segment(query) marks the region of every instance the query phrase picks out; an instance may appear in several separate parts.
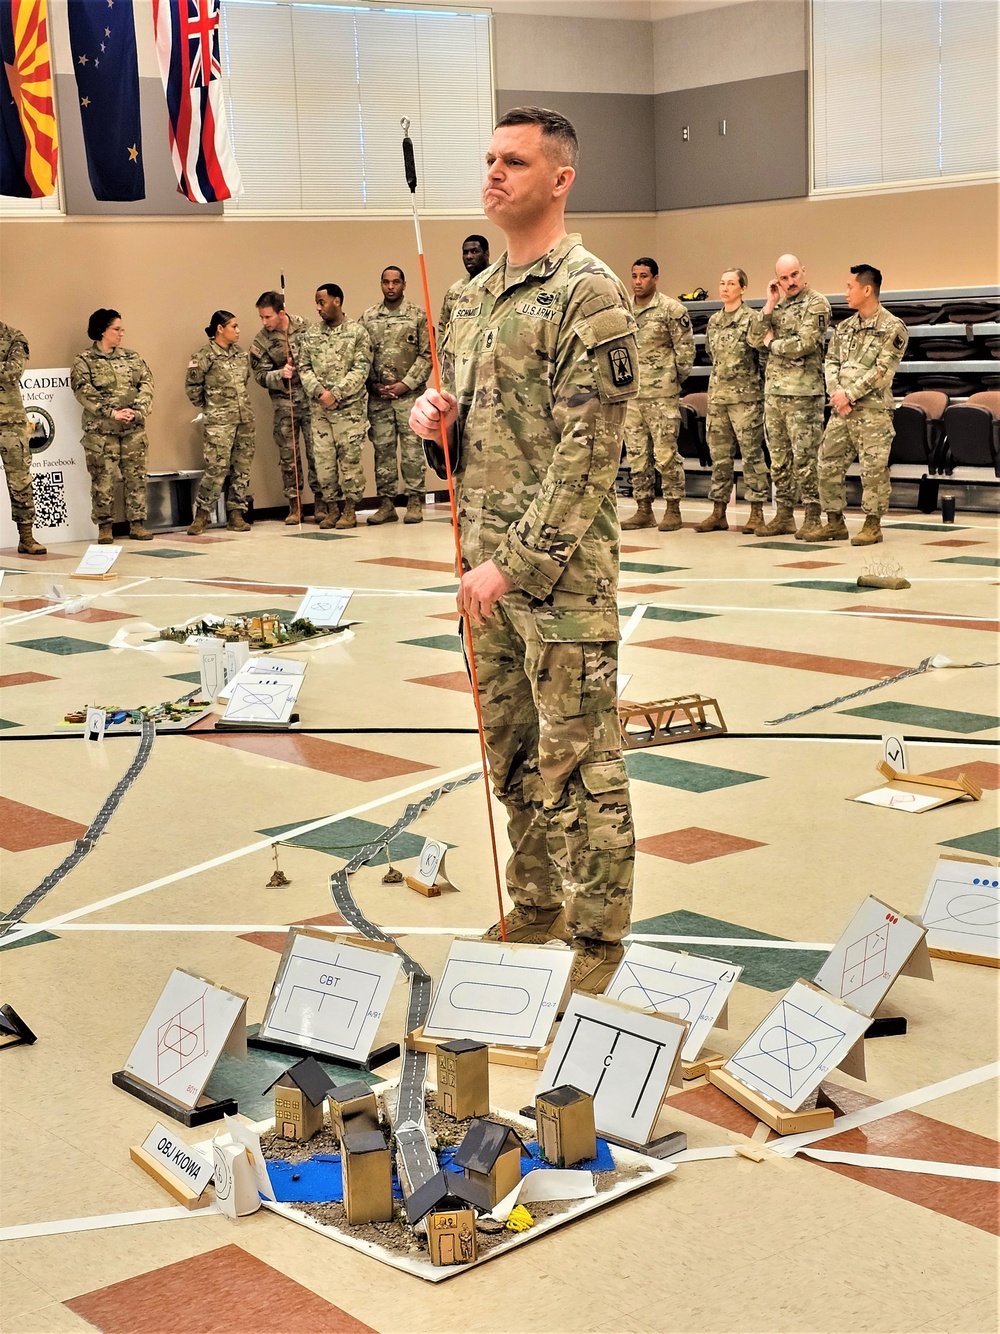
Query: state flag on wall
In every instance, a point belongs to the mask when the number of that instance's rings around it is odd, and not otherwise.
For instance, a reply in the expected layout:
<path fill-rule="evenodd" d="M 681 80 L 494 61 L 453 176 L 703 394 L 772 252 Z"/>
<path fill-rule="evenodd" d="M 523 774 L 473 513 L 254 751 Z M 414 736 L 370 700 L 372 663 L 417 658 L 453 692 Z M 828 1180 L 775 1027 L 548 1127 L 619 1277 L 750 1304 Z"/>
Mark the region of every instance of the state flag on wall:
<path fill-rule="evenodd" d="M 107 201 L 132 201 L 145 198 L 137 55 L 132 0 L 69 0 L 68 9 L 70 37 L 89 176 L 95 199 Z"/>
<path fill-rule="evenodd" d="M 55 191 L 58 160 L 58 144 L 48 32 L 46 0 L 0 0 L 0 53 L 3 67 L 0 71 L 0 194 L 22 198 L 50 197 Z"/>
<path fill-rule="evenodd" d="M 172 156 L 180 193 L 195 203 L 218 202 L 242 193 L 242 182 L 232 149 L 225 112 L 220 55 L 220 0 L 153 0 L 154 29 L 159 64 L 167 101 Z"/>

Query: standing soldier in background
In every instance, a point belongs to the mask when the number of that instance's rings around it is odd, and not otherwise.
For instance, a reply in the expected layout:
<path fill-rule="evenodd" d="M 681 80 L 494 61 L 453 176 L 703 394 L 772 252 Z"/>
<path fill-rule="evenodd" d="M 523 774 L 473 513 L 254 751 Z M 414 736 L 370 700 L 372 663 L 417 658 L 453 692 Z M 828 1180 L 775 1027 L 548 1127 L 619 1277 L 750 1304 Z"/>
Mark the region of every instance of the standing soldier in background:
<path fill-rule="evenodd" d="M 312 406 L 311 424 L 314 458 L 320 487 L 326 502 L 326 514 L 319 526 L 323 530 L 356 528 L 356 505 L 364 496 L 365 482 L 362 461 L 362 446 L 367 434 L 366 385 L 371 370 L 372 354 L 368 333 L 360 321 L 348 321 L 343 309 L 344 293 L 339 285 L 327 281 L 318 288 L 314 297 L 320 319 L 300 336 L 298 352 L 301 380 Z"/>
<path fill-rule="evenodd" d="M 821 527 L 817 472 L 817 458 L 823 431 L 824 401 L 823 364 L 825 336 L 832 310 L 825 296 L 810 289 L 802 263 L 792 254 L 779 257 L 763 309 L 752 317 L 749 339 L 754 348 L 767 350 L 764 419 L 775 490 L 776 512 L 771 521 L 759 529 L 758 536 L 794 535 L 801 541 Z M 806 506 L 802 526 L 796 530 L 794 507 L 798 502 Z"/>
<path fill-rule="evenodd" d="M 415 396 L 422 390 L 431 370 L 430 345 L 425 312 L 405 300 L 405 276 L 400 268 L 390 265 L 380 275 L 384 301 L 366 310 L 360 319 L 370 337 L 373 359 L 369 383 L 368 417 L 374 451 L 376 491 L 379 501 L 378 509 L 366 520 L 370 525 L 397 521 L 394 502 L 398 487 L 397 440 L 399 444 L 400 469 L 407 502 L 404 523 L 421 523 L 423 500 L 426 488 L 426 465 L 422 445 L 408 423 Z"/>
<path fill-rule="evenodd" d="M 254 417 L 248 389 L 250 367 L 248 355 L 238 346 L 239 326 L 235 316 L 229 311 L 219 310 L 214 312 L 205 331 L 209 341 L 193 355 L 187 370 L 185 390 L 189 399 L 203 413 L 205 468 L 195 497 L 196 515 L 186 532 L 193 536 L 201 535 L 207 527 L 224 488 L 228 530 L 239 532 L 251 531 L 245 517 L 250 470 L 255 450 Z"/>
<path fill-rule="evenodd" d="M 35 514 L 30 468 L 29 428 L 19 383 L 29 357 L 28 343 L 20 331 L 0 322 L 0 457 L 3 463 L 13 519 L 19 533 L 18 554 L 44 555 L 48 550 L 35 540 L 32 530 Z"/>
<path fill-rule="evenodd" d="M 695 527 L 695 532 L 727 531 L 726 509 L 734 486 L 733 454 L 738 444 L 743 461 L 744 493 L 752 508 L 743 532 L 756 535 L 764 525 L 762 505 L 770 499 L 770 480 L 763 452 L 763 386 L 757 352 L 749 345 L 748 334 L 753 311 L 742 301 L 748 278 L 742 269 L 734 268 L 722 273 L 718 290 L 724 308 L 713 313 L 707 324 L 706 345 L 712 368 L 709 382 L 706 433 L 712 461 L 712 475 L 708 494 L 713 503 L 713 513 Z"/>
<path fill-rule="evenodd" d="M 152 535 L 145 527 L 148 441 L 143 427 L 152 404 L 153 382 L 149 367 L 137 353 L 121 346 L 125 332 L 119 312 L 101 307 L 90 316 L 87 333 L 93 345 L 77 357 L 71 371 L 71 389 L 83 408 L 82 441 L 91 482 L 92 520 L 99 527 L 98 543 L 112 544 L 116 471 L 121 473 L 130 539 L 152 541 Z"/>
<path fill-rule="evenodd" d="M 443 300 L 437 331 L 437 343 L 439 354 L 443 347 L 451 313 L 460 295 L 471 280 L 490 266 L 489 241 L 483 236 L 476 233 L 465 238 L 462 248 L 462 261 L 467 273 L 467 277 L 459 279 L 449 287 Z"/>
<path fill-rule="evenodd" d="M 625 430 L 625 443 L 637 510 L 621 527 L 626 530 L 654 527 L 652 504 L 655 488 L 655 470 L 660 473 L 666 509 L 658 530 L 671 532 L 682 527 L 680 501 L 685 493 L 685 474 L 677 449 L 680 420 L 680 387 L 692 367 L 695 354 L 690 317 L 681 302 L 657 292 L 658 266 L 654 258 L 643 257 L 636 260 L 631 271 L 638 339 L 640 371 L 638 394 L 628 405 Z"/>
<path fill-rule="evenodd" d="M 319 524 L 327 511 L 316 475 L 310 430 L 309 407 L 294 360 L 296 339 L 308 326 L 307 320 L 286 312 L 284 294 L 274 290 L 265 292 L 258 298 L 256 306 L 262 325 L 249 349 L 251 367 L 256 382 L 268 391 L 273 407 L 273 436 L 279 457 L 284 493 L 288 502 L 287 526 L 301 523 L 302 468 L 298 445 L 305 454 L 308 483 L 314 499 L 314 520 Z"/>
<path fill-rule="evenodd" d="M 834 329 L 825 360 L 826 386 L 833 412 L 825 429 L 818 465 L 820 504 L 827 514 L 827 523 L 806 541 L 845 540 L 849 534 L 842 514 L 846 503 L 845 473 L 855 458 L 859 459 L 862 479 L 862 507 L 866 517 L 862 530 L 850 541 L 853 546 L 871 545 L 883 541 L 880 518 L 889 508 L 890 491 L 889 456 L 894 435 L 892 382 L 908 342 L 908 332 L 903 322 L 880 305 L 879 297 L 883 274 L 870 264 L 852 266 L 845 290 L 846 301 L 854 313 Z"/>

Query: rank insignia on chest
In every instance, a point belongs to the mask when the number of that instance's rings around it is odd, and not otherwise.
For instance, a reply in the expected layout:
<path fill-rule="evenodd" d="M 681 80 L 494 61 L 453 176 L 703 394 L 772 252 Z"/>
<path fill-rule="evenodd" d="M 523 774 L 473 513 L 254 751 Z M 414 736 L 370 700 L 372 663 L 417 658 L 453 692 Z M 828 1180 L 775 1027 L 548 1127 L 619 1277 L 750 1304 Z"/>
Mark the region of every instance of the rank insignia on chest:
<path fill-rule="evenodd" d="M 613 385 L 620 387 L 629 385 L 635 380 L 630 356 L 628 350 L 623 347 L 615 347 L 609 350 L 608 356 Z"/>
<path fill-rule="evenodd" d="M 495 334 L 494 330 L 487 330 L 484 336 L 484 348 L 488 350 L 492 348 L 495 338 Z"/>

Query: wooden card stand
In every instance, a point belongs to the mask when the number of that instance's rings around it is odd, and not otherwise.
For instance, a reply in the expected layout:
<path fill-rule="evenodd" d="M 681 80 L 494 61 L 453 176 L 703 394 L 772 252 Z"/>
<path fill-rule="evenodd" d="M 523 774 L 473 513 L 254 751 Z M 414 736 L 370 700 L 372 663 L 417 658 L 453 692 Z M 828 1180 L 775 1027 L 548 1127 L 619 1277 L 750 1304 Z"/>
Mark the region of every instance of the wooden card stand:
<path fill-rule="evenodd" d="M 1000 958 L 986 956 L 932 947 L 928 947 L 928 952 L 931 957 L 979 965 L 996 968 L 1000 968 Z"/>
<path fill-rule="evenodd" d="M 158 1160 L 141 1146 L 135 1145 L 129 1148 L 130 1158 L 154 1179 L 162 1188 L 187 1209 L 201 1208 L 205 1202 L 205 1191 L 197 1192 L 162 1167 Z"/>
<path fill-rule="evenodd" d="M 665 1159 L 686 1150 L 688 1145 L 686 1132 L 677 1131 L 653 1138 L 646 1143 L 642 1144 L 598 1130 L 597 1136 L 609 1144 L 624 1148 L 633 1152 L 658 1159 Z M 520 1108 L 520 1115 L 530 1120 L 536 1120 L 536 1108 L 533 1103 Z"/>
<path fill-rule="evenodd" d="M 70 573 L 68 577 L 76 580 L 97 581 L 107 581 L 116 579 L 118 576 L 116 572 L 111 571 L 101 574 L 75 573 L 77 572 Z"/>
<path fill-rule="evenodd" d="M 426 897 L 436 897 L 441 895 L 441 887 L 435 883 L 429 885 L 412 876 L 406 876 L 404 880 L 405 884 L 410 888 Z"/>
<path fill-rule="evenodd" d="M 710 1070 L 719 1067 L 724 1064 L 726 1057 L 719 1052 L 709 1049 L 705 1049 L 694 1060 L 686 1061 L 682 1059 L 681 1063 L 682 1077 L 686 1082 L 708 1074 Z"/>
<path fill-rule="evenodd" d="M 956 780 L 940 778 L 930 775 L 913 774 L 897 770 L 883 759 L 877 766 L 877 770 L 887 780 L 884 786 L 874 792 L 898 793 L 911 799 L 918 797 L 923 799 L 924 804 L 916 809 L 929 810 L 957 801 L 968 799 L 979 801 L 982 797 L 982 790 L 963 773 Z M 864 793 L 848 800 L 858 800 L 862 797 L 867 798 L 874 794 Z M 897 805 L 904 805 L 900 800 Z"/>
<path fill-rule="evenodd" d="M 501 1045 L 489 1045 L 488 1049 L 490 1062 L 495 1064 L 534 1070 L 543 1069 L 551 1049 L 551 1041 L 539 1049 L 517 1048 Z M 436 1054 L 439 1044 L 446 1039 L 425 1037 L 422 1025 L 407 1034 L 405 1044 L 407 1049 L 430 1054 Z"/>
<path fill-rule="evenodd" d="M 230 1097 L 214 1102 L 204 1097 L 194 1109 L 183 1106 L 124 1070 L 112 1073 L 112 1081 L 115 1086 L 129 1093 L 188 1128 L 192 1128 L 222 1119 L 224 1115 L 237 1115 L 238 1103 Z"/>
<path fill-rule="evenodd" d="M 779 1135 L 784 1135 L 828 1128 L 833 1125 L 835 1114 L 833 1108 L 828 1106 L 792 1112 L 743 1084 L 724 1069 L 714 1068 L 708 1071 L 709 1082 L 718 1088 L 734 1101 L 738 1103 Z"/>
<path fill-rule="evenodd" d="M 632 749 L 702 738 L 727 733 L 727 728 L 716 699 L 695 694 L 643 703 L 619 701 L 618 710 L 624 748 Z M 714 711 L 715 720 L 706 715 L 706 710 Z"/>
<path fill-rule="evenodd" d="M 320 1050 L 283 1042 L 269 1037 L 259 1037 L 259 1028 L 255 1030 L 251 1027 L 247 1033 L 247 1044 L 248 1048 L 295 1056 L 298 1060 L 310 1057 L 348 1068 L 371 1071 L 397 1058 L 400 1054 L 400 1043 L 385 1044 L 372 1050 L 365 1061 L 348 1058 L 339 1054 L 325 1053 Z"/>

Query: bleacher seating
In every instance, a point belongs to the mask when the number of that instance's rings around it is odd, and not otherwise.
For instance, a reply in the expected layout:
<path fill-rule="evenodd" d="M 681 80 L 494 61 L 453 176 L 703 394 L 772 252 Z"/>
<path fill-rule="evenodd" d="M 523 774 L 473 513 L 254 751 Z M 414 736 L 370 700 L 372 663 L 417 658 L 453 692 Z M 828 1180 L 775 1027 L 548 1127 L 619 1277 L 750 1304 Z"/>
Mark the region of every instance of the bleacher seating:
<path fill-rule="evenodd" d="M 955 467 L 990 468 L 1000 477 L 1000 392 L 988 391 L 972 395 L 966 402 L 948 407 L 943 416 L 945 435 L 944 452 L 942 456 L 942 470 L 950 474 Z"/>
<path fill-rule="evenodd" d="M 909 393 L 894 411 L 894 437 L 889 460 L 890 466 L 897 464 L 921 465 L 934 472 L 943 434 L 942 418 L 949 401 L 946 393 L 932 391 Z"/>
<path fill-rule="evenodd" d="M 708 395 L 702 391 L 685 395 L 681 400 L 681 425 L 678 441 L 678 451 L 683 458 L 697 459 L 703 467 L 710 468 L 711 459 L 707 444 L 706 433 L 706 422 Z"/>

